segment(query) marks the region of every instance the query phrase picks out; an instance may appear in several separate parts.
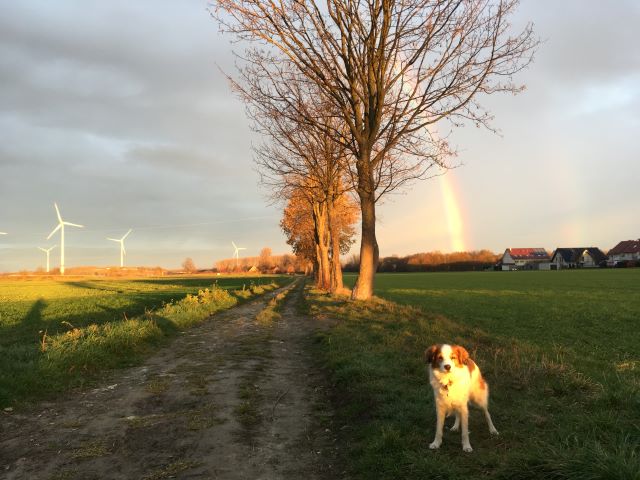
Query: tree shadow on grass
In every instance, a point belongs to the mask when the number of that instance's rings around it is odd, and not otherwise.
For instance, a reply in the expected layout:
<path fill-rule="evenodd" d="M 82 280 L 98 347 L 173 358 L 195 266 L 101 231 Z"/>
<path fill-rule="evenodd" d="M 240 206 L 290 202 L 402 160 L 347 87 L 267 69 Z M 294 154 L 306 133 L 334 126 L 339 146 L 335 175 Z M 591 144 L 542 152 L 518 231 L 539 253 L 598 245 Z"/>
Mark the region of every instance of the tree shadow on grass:
<path fill-rule="evenodd" d="M 183 298 L 184 294 L 178 295 L 174 292 L 152 292 L 148 294 L 138 293 L 131 295 L 124 294 L 124 298 L 119 298 L 123 303 L 116 307 L 107 304 L 108 299 L 97 297 L 92 300 L 98 302 L 87 308 L 80 307 L 70 313 L 63 303 L 55 302 L 48 302 L 43 298 L 36 300 L 18 322 L 6 324 L 0 323 L 0 347 L 18 344 L 28 345 L 37 343 L 45 331 L 48 336 L 64 333 L 75 328 L 83 328 L 92 324 L 101 325 L 110 322 L 120 322 L 142 315 L 149 311 L 154 310 L 173 300 Z M 163 330 L 170 331 L 171 327 L 163 324 Z"/>
<path fill-rule="evenodd" d="M 150 317 L 153 321 L 163 333 L 165 335 L 171 335 L 180 330 L 179 329 L 174 322 L 167 318 L 154 312 Z M 131 320 L 142 315 L 144 319 L 144 312 L 136 315 L 130 316 L 125 312 L 120 309 L 111 307 L 107 305 L 98 304 L 96 306 L 106 313 L 115 318 L 119 316 L 121 321 Z M 152 313 L 148 310 L 144 310 L 147 312 Z"/>
<path fill-rule="evenodd" d="M 160 285 L 164 286 L 169 285 L 175 285 L 181 287 L 188 287 L 196 289 L 201 288 L 210 288 L 215 283 L 220 283 L 221 285 L 228 283 L 236 284 L 238 279 L 221 279 L 214 277 L 203 277 L 201 278 L 154 278 L 136 279 L 128 280 L 133 284 L 143 284 Z"/>
<path fill-rule="evenodd" d="M 247 287 L 252 284 L 259 285 L 269 284 L 275 281 L 276 283 L 283 284 L 282 279 L 288 277 L 262 277 L 258 276 L 254 277 L 217 277 L 190 278 L 162 278 L 136 279 L 130 280 L 131 283 L 165 285 L 175 285 L 181 287 L 188 287 L 196 289 L 210 288 L 215 284 L 222 288 L 229 289 L 242 288 L 243 284 Z"/>
<path fill-rule="evenodd" d="M 107 284 L 103 281 L 71 281 L 66 283 L 70 286 L 78 288 L 103 291 L 110 292 L 124 293 L 124 290 L 120 288 L 111 286 Z"/>

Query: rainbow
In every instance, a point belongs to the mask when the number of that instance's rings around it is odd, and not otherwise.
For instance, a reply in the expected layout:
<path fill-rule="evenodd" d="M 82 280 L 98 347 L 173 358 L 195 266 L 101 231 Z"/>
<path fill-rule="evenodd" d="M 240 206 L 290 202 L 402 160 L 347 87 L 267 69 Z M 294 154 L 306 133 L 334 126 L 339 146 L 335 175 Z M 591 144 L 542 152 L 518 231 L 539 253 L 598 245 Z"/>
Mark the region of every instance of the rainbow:
<path fill-rule="evenodd" d="M 455 181 L 450 173 L 446 172 L 439 177 L 446 217 L 449 229 L 450 243 L 451 252 L 458 252 L 465 251 L 468 244 L 465 240 L 464 224 L 463 217 L 460 206 L 460 200 L 461 196 L 456 187 Z M 402 87 L 410 96 L 412 93 L 411 89 L 415 88 L 415 81 L 412 77 L 403 75 L 404 83 Z M 425 127 L 433 138 L 438 138 L 438 133 L 434 125 Z M 395 73 L 400 72 L 397 62 L 393 67 Z"/>
<path fill-rule="evenodd" d="M 454 178 L 451 172 L 447 172 L 439 177 L 445 214 L 448 225 L 450 241 L 450 248 L 452 252 L 467 251 L 468 243 L 465 239 L 465 224 L 460 206 L 460 195 Z"/>

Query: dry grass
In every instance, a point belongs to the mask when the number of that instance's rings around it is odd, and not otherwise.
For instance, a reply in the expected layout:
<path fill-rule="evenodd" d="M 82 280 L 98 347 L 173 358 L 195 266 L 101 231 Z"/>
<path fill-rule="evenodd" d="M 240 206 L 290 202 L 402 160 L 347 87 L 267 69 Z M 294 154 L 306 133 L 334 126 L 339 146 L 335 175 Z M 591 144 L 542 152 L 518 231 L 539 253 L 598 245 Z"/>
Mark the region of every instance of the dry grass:
<path fill-rule="evenodd" d="M 98 457 L 102 457 L 111 454 L 107 445 L 99 441 L 94 442 L 90 443 L 73 450 L 71 453 L 71 457 L 74 459 L 85 459 Z"/>
<path fill-rule="evenodd" d="M 171 478 L 175 478 L 180 473 L 198 466 L 196 462 L 187 461 L 183 460 L 177 460 L 143 477 L 143 480 L 161 480 Z"/>
<path fill-rule="evenodd" d="M 166 392 L 170 386 L 170 382 L 168 379 L 160 378 L 155 378 L 145 383 L 145 391 L 153 395 L 160 395 Z"/>
<path fill-rule="evenodd" d="M 283 302 L 287 296 L 288 292 L 280 292 L 273 297 L 268 303 L 266 307 L 257 314 L 256 318 L 257 322 L 262 325 L 271 325 L 275 321 L 281 318 L 279 311 Z"/>

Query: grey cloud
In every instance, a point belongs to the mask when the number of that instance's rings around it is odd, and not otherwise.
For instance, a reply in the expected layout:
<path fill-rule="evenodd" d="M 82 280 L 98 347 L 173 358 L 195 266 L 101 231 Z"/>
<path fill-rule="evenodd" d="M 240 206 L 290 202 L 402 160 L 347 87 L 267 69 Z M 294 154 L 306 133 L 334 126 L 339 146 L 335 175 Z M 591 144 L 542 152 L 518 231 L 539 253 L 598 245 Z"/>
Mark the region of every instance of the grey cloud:
<path fill-rule="evenodd" d="M 269 244 L 276 252 L 287 250 L 278 228 L 279 208 L 267 205 L 252 163 L 249 145 L 258 138 L 249 131 L 241 102 L 234 98 L 216 64 L 233 73 L 231 47 L 206 12 L 207 0 L 110 1 L 106 2 L 23 0 L 3 4 L 0 27 L 0 230 L 13 233 L 0 241 L 0 270 L 37 266 L 41 255 L 35 249 L 54 225 L 53 201 L 57 201 L 70 220 L 86 224 L 87 228 L 69 235 L 70 248 L 77 247 L 78 263 L 112 262 L 112 252 L 102 238 L 135 228 L 131 240 L 131 262 L 177 265 L 192 251 L 198 265 L 229 255 L 231 238 L 256 250 Z M 498 250 L 515 240 L 527 243 L 533 229 L 553 243 L 559 223 L 546 220 L 568 210 L 606 215 L 611 211 L 623 212 L 640 203 L 634 179 L 640 175 L 635 138 L 640 122 L 638 89 L 640 70 L 640 50 L 635 47 L 640 11 L 638 0 L 607 2 L 576 0 L 532 0 L 522 3 L 515 25 L 534 20 L 537 32 L 544 40 L 533 64 L 516 78 L 529 86 L 521 96 L 491 96 L 481 100 L 496 116 L 494 126 L 502 130 L 502 138 L 469 126 L 452 134 L 465 166 L 456 171 L 470 213 L 467 227 L 483 240 L 479 246 Z M 437 190 L 430 202 L 438 209 L 437 181 L 412 186 L 412 195 L 394 197 L 382 210 L 414 217 L 426 191 Z M 397 239 L 397 231 L 385 232 L 384 221 L 379 230 L 398 254 L 448 247 L 440 237 L 427 237 L 410 244 Z M 557 192 L 549 184 L 549 176 L 559 164 L 573 175 Z M 534 226 L 523 213 L 535 207 L 538 215 Z M 586 193 L 568 202 L 569 186 Z M 541 198 L 540 185 L 549 190 Z"/>
<path fill-rule="evenodd" d="M 637 26 L 640 22 L 640 4 L 635 0 L 620 0 L 613 2 L 570 0 L 559 2 L 552 0 L 539 0 L 534 2 L 523 2 L 517 18 L 533 20 L 536 32 L 544 41 L 539 51 L 533 74 L 552 72 L 554 81 L 584 83 L 599 82 L 640 70 L 640 50 L 628 47 L 637 43 Z"/>
<path fill-rule="evenodd" d="M 211 123 L 221 123 L 220 129 L 245 122 L 241 113 L 234 116 L 235 102 L 228 93 L 225 80 L 218 71 L 214 61 L 229 62 L 230 56 L 225 48 L 218 48 L 214 25 L 204 10 L 205 3 L 192 1 L 191 8 L 177 8 L 171 3 L 163 3 L 164 8 L 172 7 L 176 16 L 154 15 L 143 7 L 84 3 L 76 9 L 48 4 L 32 11 L 15 3 L 0 22 L 0 40 L 3 52 L 0 69 L 3 86 L 0 98 L 4 110 L 39 125 L 72 128 L 123 138 L 154 140 L 160 135 L 186 140 L 206 141 L 211 135 Z M 200 35 L 192 35 L 193 20 L 199 21 Z M 122 16 L 116 31 L 109 19 Z"/>
<path fill-rule="evenodd" d="M 186 175 L 198 175 L 207 174 L 218 178 L 228 176 L 232 171 L 229 165 L 216 161 L 215 152 L 205 152 L 192 148 L 188 148 L 176 145 L 152 145 L 150 146 L 134 146 L 126 155 L 130 162 L 135 162 L 137 161 L 145 163 L 152 167 L 157 167 L 180 172 Z"/>

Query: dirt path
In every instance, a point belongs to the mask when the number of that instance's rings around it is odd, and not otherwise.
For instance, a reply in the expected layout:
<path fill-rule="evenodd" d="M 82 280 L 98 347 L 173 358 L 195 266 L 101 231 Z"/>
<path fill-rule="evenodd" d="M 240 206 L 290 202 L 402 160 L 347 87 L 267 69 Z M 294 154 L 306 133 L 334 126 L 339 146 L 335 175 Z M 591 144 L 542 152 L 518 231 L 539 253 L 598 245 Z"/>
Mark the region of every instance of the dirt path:
<path fill-rule="evenodd" d="M 44 404 L 31 412 L 0 412 L 0 478 L 5 479 L 185 479 L 313 479 L 336 478 L 331 413 L 321 373 L 314 369 L 309 344 L 317 323 L 299 315 L 294 308 L 302 287 L 298 281 L 287 295 L 280 318 L 270 322 L 257 322 L 256 316 L 275 293 L 217 315 L 201 325 L 185 332 L 141 366 L 116 373 L 101 387 L 57 402 Z"/>

